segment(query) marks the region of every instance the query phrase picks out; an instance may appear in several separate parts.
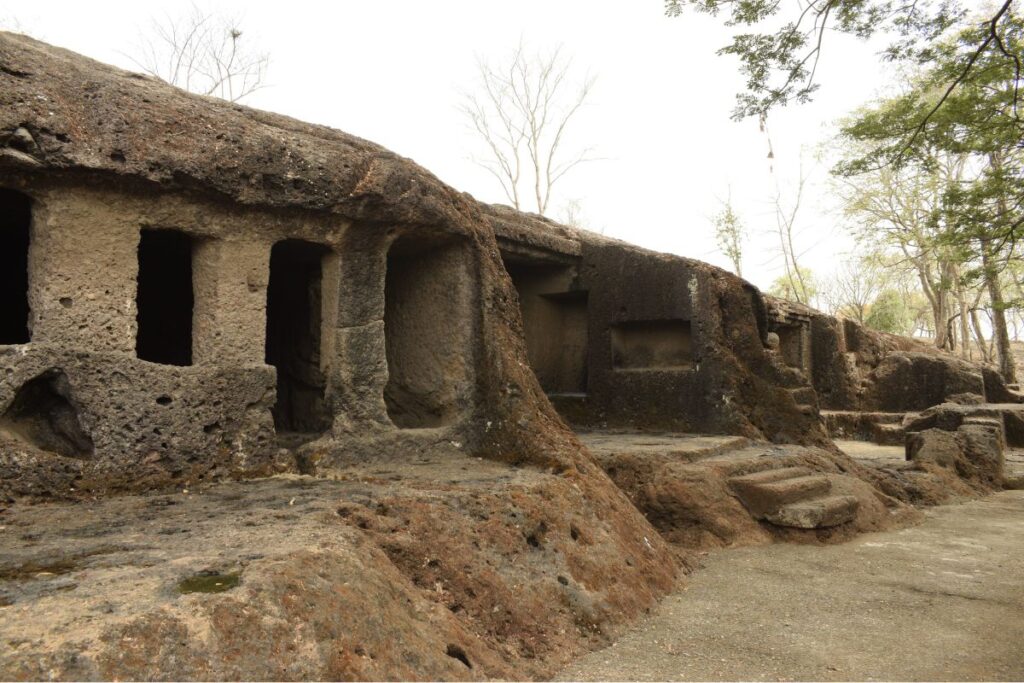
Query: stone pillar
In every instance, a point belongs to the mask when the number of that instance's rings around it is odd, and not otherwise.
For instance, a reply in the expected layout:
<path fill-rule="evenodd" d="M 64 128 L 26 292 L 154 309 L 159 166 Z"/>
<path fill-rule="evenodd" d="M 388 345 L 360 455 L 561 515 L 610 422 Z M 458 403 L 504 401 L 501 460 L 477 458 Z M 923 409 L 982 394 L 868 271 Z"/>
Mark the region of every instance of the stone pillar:
<path fill-rule="evenodd" d="M 322 347 L 328 386 L 328 397 L 336 415 L 335 430 L 363 429 L 370 425 L 391 427 L 383 397 L 388 377 L 384 331 L 384 288 L 388 242 L 386 235 L 356 230 L 349 234 L 341 248 L 341 257 L 332 263 L 325 262 L 324 281 L 325 327 L 329 324 L 333 328 L 324 334 Z M 334 305 L 328 314 L 327 305 Z"/>
<path fill-rule="evenodd" d="M 193 365 L 249 365 L 264 363 L 265 357 L 267 291 L 271 244 L 257 241 L 233 241 L 197 238 L 193 253 L 193 283 L 194 299 L 193 322 Z"/>

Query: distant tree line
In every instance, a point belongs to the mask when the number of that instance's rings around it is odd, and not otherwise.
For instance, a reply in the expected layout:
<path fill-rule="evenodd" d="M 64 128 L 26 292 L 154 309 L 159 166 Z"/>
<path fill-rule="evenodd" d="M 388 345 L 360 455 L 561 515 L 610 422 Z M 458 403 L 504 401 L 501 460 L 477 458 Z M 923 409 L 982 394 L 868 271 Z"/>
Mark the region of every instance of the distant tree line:
<path fill-rule="evenodd" d="M 967 7 L 955 0 L 860 0 L 810 0 L 792 5 L 774 0 L 666 0 L 666 13 L 679 16 L 686 7 L 713 14 L 728 12 L 730 25 L 760 28 L 760 32 L 739 33 L 721 52 L 737 56 L 747 80 L 747 90 L 739 95 L 734 117 L 757 116 L 763 128 L 768 114 L 779 105 L 810 100 L 817 88 L 816 66 L 831 29 L 865 38 L 883 32 L 892 39 L 884 54 L 904 77 L 898 91 L 858 110 L 843 123 L 835 148 L 839 160 L 833 171 L 851 230 L 860 243 L 860 256 L 828 282 L 808 287 L 799 265 L 791 257 L 775 291 L 887 330 L 931 336 L 938 347 L 995 362 L 1008 382 L 1017 381 L 1010 340 L 1021 335 L 1024 288 L 1021 238 L 1024 234 L 1024 123 L 1021 97 L 1024 50 L 1024 26 L 1012 0 Z M 788 11 L 796 12 L 788 21 L 777 21 Z"/>

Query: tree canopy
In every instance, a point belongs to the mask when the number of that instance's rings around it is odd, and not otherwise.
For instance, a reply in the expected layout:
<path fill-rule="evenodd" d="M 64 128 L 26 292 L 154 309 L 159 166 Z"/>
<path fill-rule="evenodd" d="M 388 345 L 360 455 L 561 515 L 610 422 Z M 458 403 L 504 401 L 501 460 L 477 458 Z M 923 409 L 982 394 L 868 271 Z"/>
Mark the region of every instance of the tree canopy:
<path fill-rule="evenodd" d="M 687 8 L 715 16 L 726 15 L 725 25 L 756 30 L 738 32 L 731 43 L 718 52 L 738 57 L 746 82 L 746 91 L 738 95 L 734 117 L 764 116 L 775 107 L 809 101 L 818 88 L 817 67 L 830 33 L 841 33 L 866 39 L 879 34 L 891 37 L 883 56 L 888 60 L 923 65 L 935 61 L 935 44 L 952 29 L 972 20 L 977 29 L 964 46 L 966 58 L 948 76 L 948 87 L 973 80 L 975 62 L 999 57 L 1020 62 L 1018 55 L 1003 37 L 1005 25 L 1012 17 L 1014 0 L 1000 0 L 981 16 L 970 15 L 974 2 L 965 7 L 961 0 L 807 0 L 798 3 L 779 0 L 665 0 L 665 11 L 668 16 L 681 16 Z"/>
<path fill-rule="evenodd" d="M 1019 56 L 1024 45 L 1024 23 L 1011 12 L 1007 11 L 986 25 L 970 24 L 938 41 L 930 48 L 933 61 L 910 72 L 902 92 L 859 110 L 841 127 L 840 140 L 845 156 L 833 172 L 849 181 L 855 200 L 847 204 L 876 238 L 888 239 L 918 264 L 922 283 L 936 311 L 937 343 L 948 337 L 942 321 L 951 320 L 944 297 L 952 291 L 959 300 L 958 319 L 966 339 L 967 319 L 974 309 L 965 302 L 965 288 L 980 281 L 987 292 L 1001 368 L 1008 382 L 1015 378 L 1004 311 L 1015 303 L 1006 299 L 1003 272 L 1015 257 L 1015 246 L 1024 231 L 1024 125 L 1019 110 L 1022 70 Z M 978 50 L 987 40 L 999 45 L 999 50 Z"/>

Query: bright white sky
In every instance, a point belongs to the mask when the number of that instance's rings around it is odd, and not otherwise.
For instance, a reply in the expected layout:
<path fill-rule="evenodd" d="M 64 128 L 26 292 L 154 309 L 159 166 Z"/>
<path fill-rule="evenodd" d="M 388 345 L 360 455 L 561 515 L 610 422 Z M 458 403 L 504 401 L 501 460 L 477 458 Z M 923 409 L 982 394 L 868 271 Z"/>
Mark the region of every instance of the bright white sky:
<path fill-rule="evenodd" d="M 814 164 L 813 147 L 829 137 L 834 121 L 873 96 L 884 84 L 885 70 L 869 47 L 841 36 L 830 36 L 819 69 L 822 88 L 814 103 L 776 112 L 769 124 L 775 155 L 774 174 L 769 168 L 767 140 L 755 120 L 730 121 L 735 93 L 744 86 L 733 59 L 714 54 L 730 37 L 721 22 L 691 13 L 676 19 L 665 18 L 661 0 L 523 0 L 499 2 L 491 0 L 261 1 L 212 0 L 200 6 L 240 14 L 245 35 L 271 53 L 269 86 L 246 100 L 246 104 L 331 126 L 374 141 L 416 161 L 453 186 L 489 203 L 505 201 L 495 180 L 470 160 L 480 144 L 456 110 L 460 91 L 474 82 L 476 56 L 499 60 L 522 39 L 535 48 L 549 49 L 561 44 L 581 72 L 598 76 L 591 103 L 578 118 L 574 138 L 585 145 L 595 145 L 602 160 L 579 167 L 558 186 L 550 215 L 558 219 L 567 200 L 578 200 L 589 228 L 654 249 L 729 266 L 715 246 L 710 220 L 729 191 L 750 233 L 744 256 L 744 276 L 763 288 L 782 272 L 772 202 L 777 182 L 788 200 L 798 173 L 802 146 L 806 147 L 805 170 L 811 177 L 798 223 L 801 261 L 821 277 L 828 274 L 852 247 L 827 188 L 827 164 Z M 103 0 L 0 0 L 0 19 L 46 41 L 125 68 L 134 68 L 126 55 L 154 14 L 187 12 L 187 2 Z"/>

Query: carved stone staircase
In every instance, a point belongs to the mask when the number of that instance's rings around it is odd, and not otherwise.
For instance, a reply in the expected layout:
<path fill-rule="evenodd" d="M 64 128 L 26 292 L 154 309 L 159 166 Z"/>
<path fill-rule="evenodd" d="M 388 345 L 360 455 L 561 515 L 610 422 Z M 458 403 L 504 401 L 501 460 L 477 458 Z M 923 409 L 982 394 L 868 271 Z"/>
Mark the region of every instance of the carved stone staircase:
<path fill-rule="evenodd" d="M 855 519 L 859 504 L 854 496 L 830 494 L 832 486 L 828 478 L 805 467 L 796 466 L 771 469 L 729 478 L 729 486 L 754 518 L 779 526 L 809 529 L 833 527 Z"/>
<path fill-rule="evenodd" d="M 810 415 L 817 414 L 819 409 L 817 394 L 811 386 L 802 386 L 800 387 L 788 389 L 794 400 L 803 414 Z"/>

